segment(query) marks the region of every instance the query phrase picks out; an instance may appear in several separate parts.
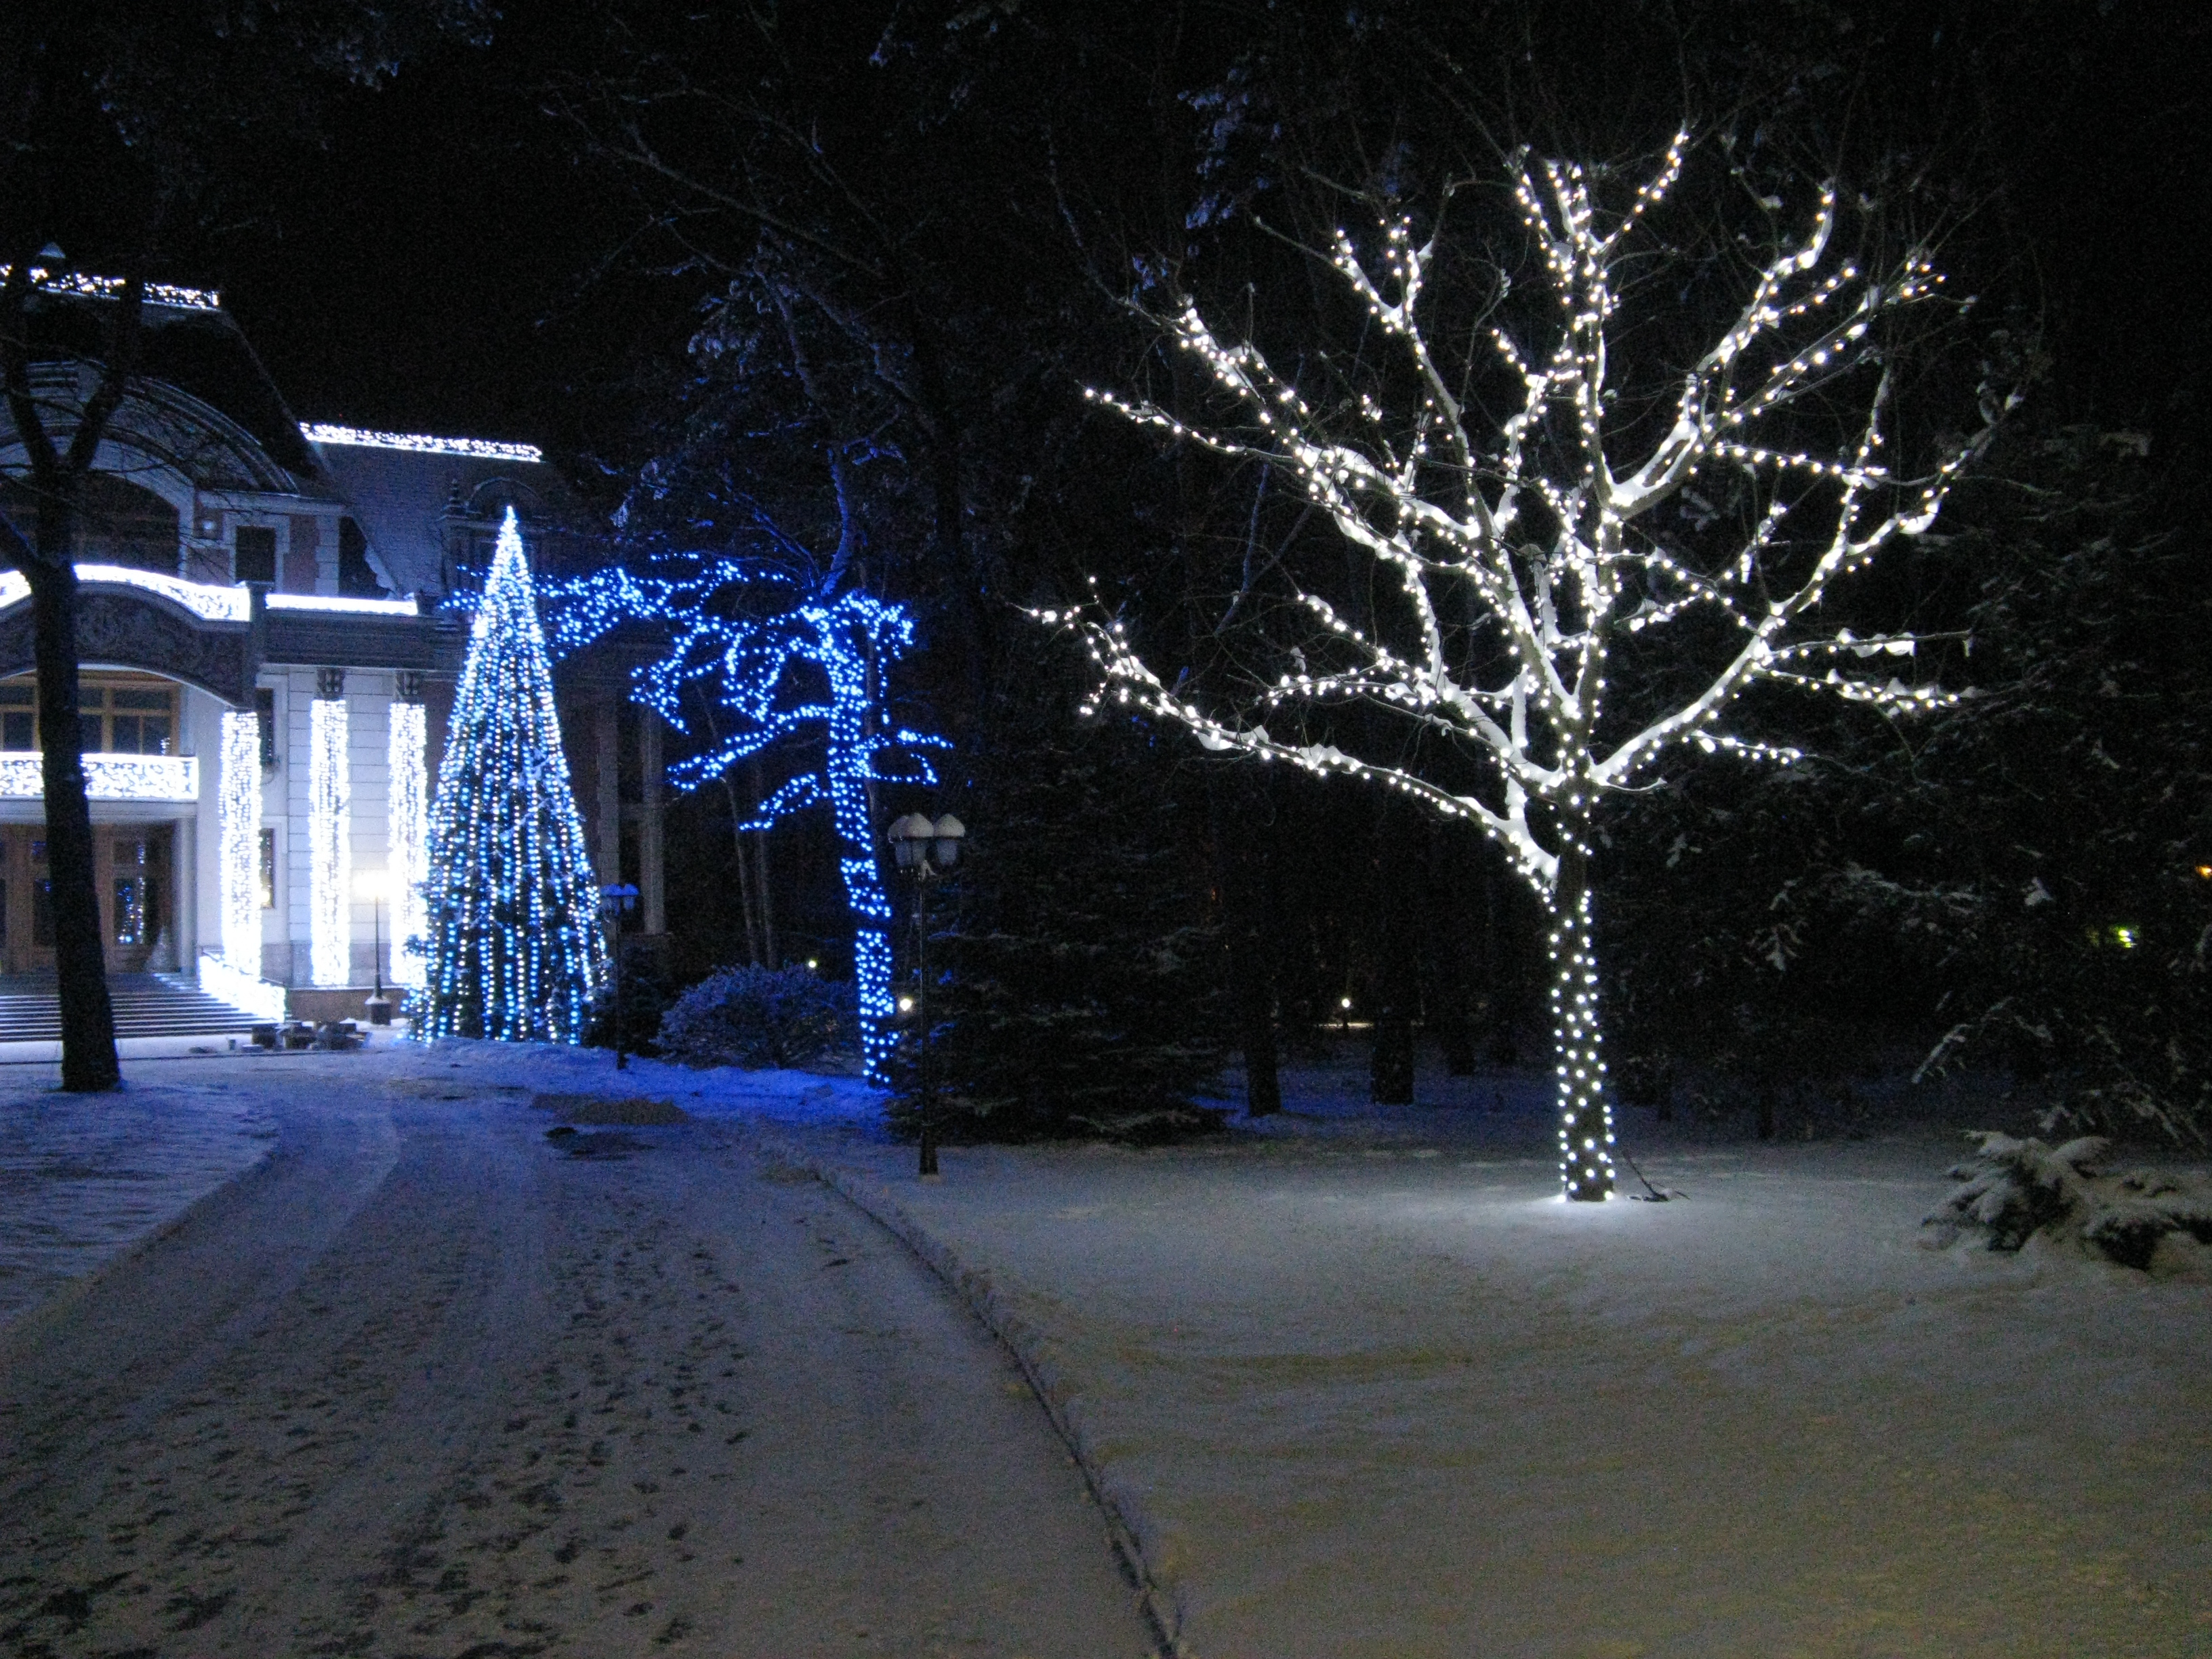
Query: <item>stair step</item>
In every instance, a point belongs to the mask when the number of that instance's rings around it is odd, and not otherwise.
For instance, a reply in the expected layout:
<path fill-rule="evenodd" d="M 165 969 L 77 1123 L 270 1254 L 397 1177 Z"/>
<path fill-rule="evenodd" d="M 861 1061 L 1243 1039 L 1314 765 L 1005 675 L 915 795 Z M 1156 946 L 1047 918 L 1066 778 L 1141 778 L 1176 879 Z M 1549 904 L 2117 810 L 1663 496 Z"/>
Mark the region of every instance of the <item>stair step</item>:
<path fill-rule="evenodd" d="M 111 975 L 108 981 L 117 1037 L 218 1036 L 246 1032 L 262 1021 L 251 1013 L 223 1002 L 185 982 L 149 974 Z M 0 1042 L 58 1041 L 62 1034 L 58 991 L 52 974 L 0 975 Z"/>

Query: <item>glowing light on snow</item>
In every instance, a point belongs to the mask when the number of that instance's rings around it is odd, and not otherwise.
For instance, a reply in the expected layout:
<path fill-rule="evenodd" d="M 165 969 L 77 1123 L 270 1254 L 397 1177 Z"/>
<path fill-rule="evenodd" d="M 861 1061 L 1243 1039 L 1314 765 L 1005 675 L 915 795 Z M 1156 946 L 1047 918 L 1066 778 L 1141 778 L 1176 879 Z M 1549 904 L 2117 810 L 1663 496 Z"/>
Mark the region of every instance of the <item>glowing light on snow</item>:
<path fill-rule="evenodd" d="M 258 981 L 261 971 L 262 927 L 258 873 L 261 783 L 258 722 L 254 712 L 228 709 L 222 714 L 218 803 L 219 894 L 222 961 L 239 973 Z"/>
<path fill-rule="evenodd" d="M 543 461 L 543 451 L 535 445 L 469 438 L 399 433 L 354 428 L 339 424 L 302 422 L 300 429 L 304 436 L 316 444 L 375 448 L 536 464 Z"/>
<path fill-rule="evenodd" d="M 313 699 L 309 705 L 311 730 L 308 830 L 310 857 L 310 969 L 312 983 L 326 988 L 350 983 L 351 830 L 348 704 L 343 696 Z"/>
<path fill-rule="evenodd" d="M 392 945 L 392 975 L 396 983 L 413 988 L 427 983 L 427 961 L 416 943 L 427 934 L 427 912 L 422 887 L 428 875 L 427 809 L 427 730 L 425 708 L 420 702 L 395 701 L 389 707 L 388 760 L 387 867 L 392 884 L 389 897 Z"/>
<path fill-rule="evenodd" d="M 1729 733 L 1718 723 L 1752 686 L 1780 683 L 1905 714 L 1948 704 L 1959 695 L 1879 668 L 1917 653 L 1911 634 L 1863 638 L 1816 624 L 1829 589 L 1897 540 L 1924 533 L 2010 399 L 1989 393 L 1990 424 L 1908 481 L 1882 462 L 1893 380 L 1877 345 L 1886 316 L 1936 295 L 1942 279 L 1917 252 L 1885 276 L 1830 258 L 1838 200 L 1825 189 L 1802 235 L 1771 248 L 1735 319 L 1680 377 L 1668 425 L 1637 451 L 1613 423 L 1621 272 L 1634 268 L 1638 298 L 1671 291 L 1644 278 L 1656 251 L 1639 243 L 1639 228 L 1681 175 L 1689 141 L 1679 134 L 1656 171 L 1617 210 L 1599 200 L 1601 175 L 1572 163 L 1530 160 L 1518 168 L 1514 192 L 1554 305 L 1529 312 L 1539 340 L 1492 329 L 1504 413 L 1492 433 L 1469 425 L 1467 368 L 1432 351 L 1421 307 L 1443 219 L 1422 239 L 1407 217 L 1385 222 L 1368 250 L 1340 230 L 1330 255 L 1335 273 L 1381 337 L 1373 386 L 1318 407 L 1252 343 L 1218 337 L 1192 301 L 1179 299 L 1164 325 L 1238 418 L 1231 426 L 1199 426 L 1154 404 L 1092 388 L 1088 398 L 1136 423 L 1283 476 L 1375 569 L 1375 622 L 1361 622 L 1291 581 L 1273 682 L 1216 699 L 1180 674 L 1163 680 L 1100 599 L 1031 614 L 1082 638 L 1098 674 L 1083 714 L 1110 705 L 1188 728 L 1203 748 L 1375 781 L 1492 837 L 1550 913 L 1563 1182 L 1569 1196 L 1597 1200 L 1612 1191 L 1611 1134 L 1586 882 L 1596 809 L 1685 750 L 1791 764 L 1798 750 Z M 1679 702 L 1625 728 L 1605 697 L 1615 641 L 1680 623 L 1693 630 L 1681 661 L 1702 672 Z M 1381 758 L 1270 732 L 1266 720 L 1353 705 L 1398 717 Z M 1752 505 L 1747 528 L 1687 536 L 1660 508 L 1696 506 L 1698 478 L 1724 475 Z M 1437 739 L 1484 769 L 1473 787 L 1447 787 L 1401 758 L 1415 737 Z M 1802 447 L 1784 422 L 1815 398 L 1822 412 L 1862 411 L 1832 451 Z"/>

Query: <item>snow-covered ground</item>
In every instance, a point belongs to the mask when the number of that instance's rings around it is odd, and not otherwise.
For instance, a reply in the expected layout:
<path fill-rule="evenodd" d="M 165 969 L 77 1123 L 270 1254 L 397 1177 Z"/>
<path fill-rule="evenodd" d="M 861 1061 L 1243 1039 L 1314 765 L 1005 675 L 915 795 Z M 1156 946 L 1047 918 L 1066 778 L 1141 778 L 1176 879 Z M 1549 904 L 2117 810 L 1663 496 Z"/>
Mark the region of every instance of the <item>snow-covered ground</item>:
<path fill-rule="evenodd" d="M 549 1112 L 539 1091 L 634 1094 L 606 1060 L 476 1048 L 210 1060 L 75 1107 L 155 1112 L 188 1133 L 193 1090 L 227 1089 L 267 1111 L 278 1136 L 269 1158 L 34 1313 L 0 1327 L 0 1654 L 51 1656 L 617 1656 L 696 1652 L 726 1658 L 1133 1659 L 1158 1647 L 1099 1510 L 1014 1364 L 906 1249 L 809 1176 L 764 1150 L 752 1122 L 567 1098 Z M 723 1090 L 760 1106 L 802 1098 L 812 1079 Z M 3 1109 L 28 1140 L 57 1127 L 47 1101 Z M 62 1209 L 79 1196 L 64 1176 L 47 1188 Z M 61 1139 L 99 1155 L 74 1122 Z"/>
<path fill-rule="evenodd" d="M 256 1165 L 267 1156 L 276 1132 L 266 1107 L 226 1074 L 197 1060 L 137 1066 L 129 1090 L 100 1096 L 67 1096 L 57 1091 L 53 1068 L 43 1064 L 0 1065 L 0 1326 L 64 1292 L 104 1265 L 155 1236 L 196 1202 Z"/>
<path fill-rule="evenodd" d="M 499 1087 L 673 1100 L 695 1116 L 757 1125 L 903 1231 L 1008 1334 L 1140 1545 L 1187 1652 L 1207 1659 L 1304 1659 L 1304 1656 L 2194 1656 L 2212 1655 L 2212 1276 L 2200 1262 L 2154 1277 L 2033 1249 L 2013 1257 L 1923 1249 L 1920 1228 L 1964 1142 L 1876 1114 L 1870 1138 L 1747 1142 L 1725 1126 L 1626 1116 L 1623 1142 L 1672 1202 L 1561 1203 L 1540 1084 L 1522 1073 L 1425 1085 L 1421 1107 L 1367 1108 L 1354 1067 L 1292 1072 L 1284 1116 L 1181 1149 L 949 1148 L 941 1182 L 917 1182 L 911 1150 L 886 1139 L 871 1094 L 849 1079 L 689 1071 L 644 1061 L 617 1075 L 605 1054 L 466 1045 L 438 1050 L 435 1070 L 465 1094 Z"/>
<path fill-rule="evenodd" d="M 1292 1074 L 1290 1115 L 1213 1144 L 1167 1150 L 952 1149 L 939 1184 L 915 1181 L 911 1152 L 855 1124 L 791 1131 L 848 1189 L 914 1229 L 1025 1347 L 1181 1610 L 1181 1640 L 1203 1659 L 1303 1659 L 1304 1656 L 2212 1655 L 2212 1273 L 2156 1277 L 2051 1254 L 1924 1249 L 1920 1228 L 1962 1146 L 1954 1133 L 1897 1128 L 1865 1140 L 1717 1144 L 1708 1126 L 1668 1130 L 1632 1113 L 1623 1139 L 1672 1202 L 1569 1206 L 1558 1198 L 1547 1116 L 1534 1079 L 1503 1076 L 1424 1089 L 1460 1105 L 1376 1110 L 1357 1102 L 1353 1073 Z"/>

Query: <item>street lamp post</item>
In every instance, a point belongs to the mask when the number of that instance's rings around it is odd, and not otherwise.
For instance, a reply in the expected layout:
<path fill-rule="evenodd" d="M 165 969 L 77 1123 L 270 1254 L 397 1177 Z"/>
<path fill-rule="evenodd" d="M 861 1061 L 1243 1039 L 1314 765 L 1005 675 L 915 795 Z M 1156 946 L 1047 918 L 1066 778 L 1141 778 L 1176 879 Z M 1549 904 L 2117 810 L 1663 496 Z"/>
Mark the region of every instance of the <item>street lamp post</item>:
<path fill-rule="evenodd" d="M 919 1033 L 916 1080 L 920 1136 L 920 1176 L 938 1176 L 937 1116 L 931 1065 L 931 1030 L 928 1013 L 927 896 L 931 883 L 955 867 L 965 831 L 959 819 L 948 813 L 933 823 L 926 814 L 912 813 L 896 820 L 886 831 L 900 869 L 911 872 L 915 878 L 917 986 L 915 1012 Z"/>
<path fill-rule="evenodd" d="M 602 912 L 608 921 L 612 936 L 613 993 L 613 1018 L 617 1069 L 626 1069 L 628 1060 L 623 988 L 622 918 L 635 908 L 640 890 L 633 884 L 617 883 L 603 885 L 599 890 Z"/>
<path fill-rule="evenodd" d="M 373 1027 L 390 1024 L 390 1006 L 381 979 L 381 902 L 385 895 L 386 874 L 380 871 L 361 871 L 355 875 L 355 896 L 370 900 L 373 908 L 373 971 L 374 984 L 373 996 L 364 1005 L 368 1022 Z"/>

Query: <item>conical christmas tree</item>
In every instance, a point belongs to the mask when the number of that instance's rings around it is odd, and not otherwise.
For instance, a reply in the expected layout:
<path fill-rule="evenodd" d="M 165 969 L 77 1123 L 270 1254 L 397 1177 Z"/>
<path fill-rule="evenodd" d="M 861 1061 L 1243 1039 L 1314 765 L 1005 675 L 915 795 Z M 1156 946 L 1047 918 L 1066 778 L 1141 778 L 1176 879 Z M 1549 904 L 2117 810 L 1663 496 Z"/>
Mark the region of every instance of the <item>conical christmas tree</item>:
<path fill-rule="evenodd" d="M 501 532 L 454 702 L 432 815 L 426 896 L 428 982 L 420 994 L 417 1029 L 422 1035 L 573 1042 L 581 1039 L 593 993 L 606 967 L 596 888 L 562 744 L 548 653 L 514 514 L 510 508 Z"/>

